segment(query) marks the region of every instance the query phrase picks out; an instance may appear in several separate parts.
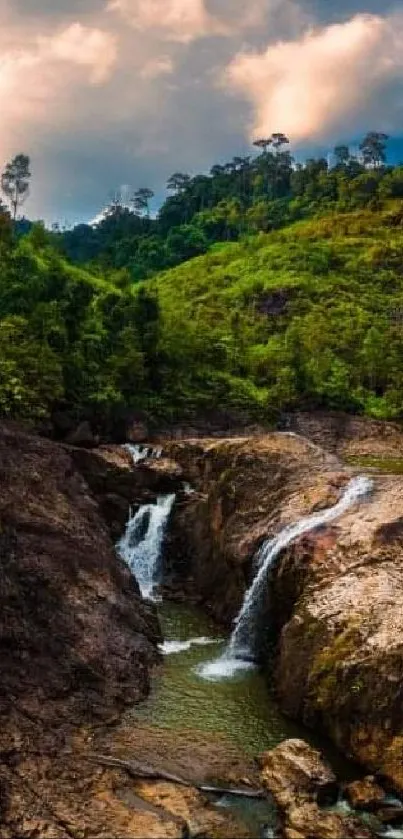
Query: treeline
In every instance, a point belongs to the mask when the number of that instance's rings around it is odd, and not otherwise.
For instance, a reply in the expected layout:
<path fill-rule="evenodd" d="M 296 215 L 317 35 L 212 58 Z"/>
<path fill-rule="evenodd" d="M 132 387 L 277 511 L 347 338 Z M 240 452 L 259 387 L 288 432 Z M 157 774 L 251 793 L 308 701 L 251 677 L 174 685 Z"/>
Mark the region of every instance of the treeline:
<path fill-rule="evenodd" d="M 115 204 L 96 228 L 82 226 L 70 232 L 46 231 L 44 225 L 12 220 L 25 200 L 30 183 L 29 159 L 20 154 L 3 172 L 2 187 L 11 211 L 0 210 L 0 416 L 28 421 L 63 435 L 87 418 L 95 430 L 116 436 L 134 412 L 160 424 L 218 414 L 237 422 L 260 421 L 277 423 L 285 412 L 297 409 L 340 409 L 376 417 L 403 419 L 403 167 L 386 165 L 386 136 L 372 133 L 363 141 L 359 160 L 345 146 L 336 147 L 332 166 L 322 159 L 295 165 L 282 134 L 258 142 L 259 154 L 251 160 L 236 160 L 206 176 L 188 177 L 177 173 L 170 180 L 171 193 L 156 219 L 150 218 L 145 189 L 133 208 Z M 187 262 L 187 258 L 205 251 L 205 255 Z M 73 261 L 64 254 L 71 246 Z"/>
<path fill-rule="evenodd" d="M 296 163 L 289 149 L 289 139 L 282 133 L 255 141 L 256 156 L 236 157 L 224 165 L 214 165 L 208 175 L 191 176 L 179 172 L 172 174 L 167 183 L 168 194 L 155 219 L 150 217 L 150 201 L 153 196 L 152 190 L 142 187 L 131 196 L 116 195 L 100 223 L 95 226 L 79 225 L 70 231 L 58 232 L 57 237 L 59 246 L 67 257 L 76 263 L 100 266 L 105 271 L 112 269 L 125 270 L 132 281 L 145 279 L 160 271 L 207 252 L 213 243 L 239 240 L 243 236 L 281 228 L 292 222 L 330 211 L 347 211 L 363 207 L 380 207 L 388 198 L 403 197 L 403 166 L 390 167 L 386 164 L 387 136 L 377 132 L 369 132 L 361 143 L 358 157 L 352 153 L 346 145 L 336 145 L 330 164 L 327 158 L 309 159 L 302 163 Z"/>
<path fill-rule="evenodd" d="M 122 278 L 115 284 L 112 279 L 108 282 L 68 263 L 54 247 L 51 238 L 41 225 L 33 225 L 27 235 L 16 237 L 9 214 L 3 213 L 0 217 L 0 415 L 12 419 L 20 419 L 47 427 L 51 419 L 60 416 L 60 433 L 70 430 L 82 419 L 88 419 L 97 428 L 114 427 L 132 408 L 153 410 L 153 400 L 158 388 L 159 309 L 156 299 L 140 287 L 133 296 L 130 286 L 122 286 Z"/>

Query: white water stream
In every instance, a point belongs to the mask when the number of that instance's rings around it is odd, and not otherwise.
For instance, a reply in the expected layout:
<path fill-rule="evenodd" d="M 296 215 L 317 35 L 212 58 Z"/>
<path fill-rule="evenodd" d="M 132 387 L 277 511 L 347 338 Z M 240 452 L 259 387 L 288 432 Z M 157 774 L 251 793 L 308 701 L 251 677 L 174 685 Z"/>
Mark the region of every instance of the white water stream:
<path fill-rule="evenodd" d="M 126 561 L 139 584 L 143 597 L 152 598 L 156 585 L 160 582 L 161 570 L 161 551 L 164 537 L 169 518 L 175 499 L 175 494 L 159 496 L 156 504 L 149 504 L 141 506 L 134 516 L 130 518 L 125 534 L 117 545 L 117 549 L 122 558 Z"/>
<path fill-rule="evenodd" d="M 162 456 L 162 447 L 153 447 L 149 445 L 143 444 L 136 445 L 130 444 L 126 444 L 125 447 L 130 454 L 135 465 L 146 459 L 160 459 Z"/>
<path fill-rule="evenodd" d="M 235 621 L 234 629 L 226 650 L 219 658 L 202 666 L 198 673 L 204 678 L 213 680 L 230 677 L 239 669 L 246 669 L 254 666 L 256 634 L 256 622 L 262 597 L 266 590 L 270 573 L 280 552 L 300 536 L 334 520 L 343 514 L 355 503 L 369 494 L 373 483 L 365 477 L 356 477 L 349 482 L 340 500 L 332 507 L 303 518 L 296 524 L 285 526 L 275 538 L 266 541 L 256 555 L 257 574 L 245 595 L 242 607 Z"/>

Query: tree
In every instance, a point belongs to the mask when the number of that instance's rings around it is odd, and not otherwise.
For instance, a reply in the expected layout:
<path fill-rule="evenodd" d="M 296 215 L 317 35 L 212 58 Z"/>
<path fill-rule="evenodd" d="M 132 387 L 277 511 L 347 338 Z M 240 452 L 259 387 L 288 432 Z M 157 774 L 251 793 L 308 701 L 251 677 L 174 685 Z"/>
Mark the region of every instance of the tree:
<path fill-rule="evenodd" d="M 282 146 L 290 144 L 290 140 L 285 134 L 281 133 L 274 133 L 271 137 L 271 143 L 276 150 L 281 150 Z"/>
<path fill-rule="evenodd" d="M 170 191 L 179 192 L 183 192 L 190 183 L 191 179 L 189 175 L 184 173 L 176 172 L 170 176 L 167 182 L 167 189 Z"/>
<path fill-rule="evenodd" d="M 336 167 L 345 167 L 348 163 L 350 159 L 350 151 L 347 145 L 340 144 L 335 147 L 333 152 L 336 159 Z"/>
<path fill-rule="evenodd" d="M 364 165 L 373 168 L 378 168 L 385 164 L 386 160 L 386 147 L 388 139 L 389 139 L 387 134 L 376 132 L 369 132 L 362 141 L 359 147 L 363 157 Z"/>
<path fill-rule="evenodd" d="M 1 187 L 3 192 L 10 203 L 12 210 L 12 215 L 14 222 L 16 218 L 18 209 L 23 204 L 29 195 L 31 174 L 30 169 L 30 158 L 23 154 L 19 154 L 7 165 L 1 179 Z"/>
<path fill-rule="evenodd" d="M 133 200 L 133 204 L 136 212 L 140 213 L 145 212 L 148 218 L 150 214 L 149 205 L 150 200 L 154 197 L 154 193 L 151 189 L 147 188 L 140 188 L 135 192 Z"/>
<path fill-rule="evenodd" d="M 261 138 L 254 141 L 253 144 L 256 147 L 261 149 L 266 153 L 267 153 L 269 146 L 273 144 L 271 143 L 273 142 L 272 137 L 268 138 Z"/>

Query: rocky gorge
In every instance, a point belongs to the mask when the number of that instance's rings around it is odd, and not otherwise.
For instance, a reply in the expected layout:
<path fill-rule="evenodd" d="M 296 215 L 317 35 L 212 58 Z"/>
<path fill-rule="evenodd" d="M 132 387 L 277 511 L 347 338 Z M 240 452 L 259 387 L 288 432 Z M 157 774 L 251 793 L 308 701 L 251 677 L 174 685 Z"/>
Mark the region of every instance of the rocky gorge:
<path fill-rule="evenodd" d="M 248 835 L 235 819 L 220 814 L 196 790 L 186 791 L 173 784 L 134 781 L 119 769 L 97 765 L 92 755 L 110 752 L 125 760 L 133 755 L 160 763 L 193 781 L 209 778 L 264 785 L 287 813 L 266 758 L 262 769 L 223 742 L 192 732 L 183 737 L 180 751 L 174 736 L 130 721 L 125 711 L 147 697 L 153 672 L 160 667 L 161 630 L 154 605 L 142 598 L 136 580 L 112 547 L 122 533 L 131 508 L 154 502 L 161 493 L 177 493 L 165 542 L 161 592 L 172 601 L 198 604 L 223 627 L 231 626 L 255 572 L 253 559 L 261 545 L 288 525 L 337 503 L 357 470 L 338 459 L 339 449 L 326 449 L 292 432 L 220 439 L 163 440 L 164 459 L 134 467 L 128 451 L 112 446 L 89 450 L 49 442 L 4 425 L 0 431 L 1 613 L 1 836 L 44 837 Z M 343 753 L 377 775 L 384 786 L 402 794 L 403 578 L 401 562 L 403 478 L 371 470 L 372 491 L 364 501 L 348 508 L 336 520 L 301 535 L 281 551 L 271 572 L 259 621 L 260 655 L 284 713 L 327 735 Z M 295 813 L 284 817 L 285 836 L 368 836 L 361 824 L 333 818 L 313 832 L 312 792 L 300 802 L 311 824 Z M 286 775 L 283 757 L 273 775 Z M 393 430 L 394 454 L 398 454 L 398 429 Z"/>
<path fill-rule="evenodd" d="M 337 521 L 298 538 L 281 553 L 270 581 L 270 596 L 263 622 L 268 638 L 275 644 L 274 679 L 281 706 L 287 714 L 325 732 L 347 754 L 390 780 L 396 790 L 403 791 L 402 758 L 403 623 L 402 526 L 403 483 L 400 476 L 372 472 L 373 489 L 363 505 L 347 510 Z M 167 446 L 170 455 L 180 462 L 197 489 L 196 495 L 177 509 L 171 533 L 167 563 L 173 591 L 178 583 L 177 596 L 195 597 L 219 619 L 229 622 L 236 616 L 252 572 L 250 563 L 263 539 L 301 517 L 334 503 L 354 472 L 308 440 L 286 432 L 248 440 L 174 442 Z"/>

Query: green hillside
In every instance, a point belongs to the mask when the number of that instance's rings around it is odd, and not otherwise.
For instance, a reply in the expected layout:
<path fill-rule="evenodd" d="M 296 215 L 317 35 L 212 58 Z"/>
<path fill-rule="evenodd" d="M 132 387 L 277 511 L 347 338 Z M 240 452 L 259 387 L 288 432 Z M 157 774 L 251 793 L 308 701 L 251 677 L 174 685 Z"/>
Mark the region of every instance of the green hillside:
<path fill-rule="evenodd" d="M 213 244 L 208 253 L 134 285 L 126 272 L 74 266 L 55 249 L 53 236 L 37 225 L 28 235 L 16 238 L 10 220 L 2 215 L 0 229 L 0 415 L 45 424 L 59 414 L 69 415 L 73 424 L 86 417 L 101 432 L 115 434 L 129 415 L 138 413 L 157 423 L 224 415 L 234 422 L 277 422 L 283 412 L 298 409 L 340 409 L 382 418 L 403 418 L 403 202 L 399 199 L 384 203 L 382 208 L 335 212 L 291 224 L 280 230 L 244 237 L 238 242 Z"/>
<path fill-rule="evenodd" d="M 403 410 L 403 204 L 397 201 L 382 211 L 364 210 L 297 223 L 281 231 L 259 235 L 239 243 L 215 246 L 210 252 L 159 276 L 147 285 L 157 293 L 161 315 L 160 351 L 165 360 L 162 401 L 172 410 L 186 413 L 206 407 L 241 408 L 260 418 L 277 418 L 280 412 L 298 407 L 342 409 L 384 418 L 401 417 Z"/>

